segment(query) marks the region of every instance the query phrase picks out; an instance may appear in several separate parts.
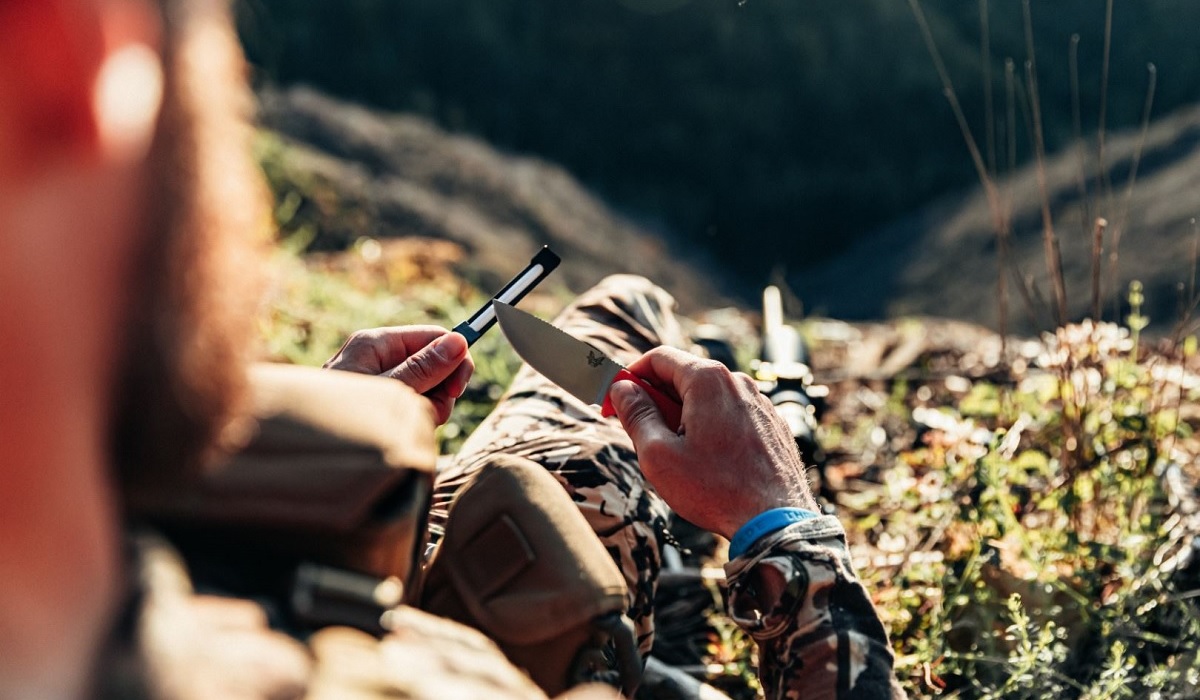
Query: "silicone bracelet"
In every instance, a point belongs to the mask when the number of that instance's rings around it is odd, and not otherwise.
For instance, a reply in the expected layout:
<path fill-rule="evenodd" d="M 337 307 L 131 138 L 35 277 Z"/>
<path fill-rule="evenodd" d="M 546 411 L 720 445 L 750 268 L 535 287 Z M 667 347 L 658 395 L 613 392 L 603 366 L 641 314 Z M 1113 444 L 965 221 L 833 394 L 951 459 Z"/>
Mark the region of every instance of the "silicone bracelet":
<path fill-rule="evenodd" d="M 734 535 L 730 542 L 729 556 L 731 560 L 744 554 L 746 550 L 761 538 L 802 520 L 818 517 L 817 513 L 806 509 L 791 507 L 770 509 L 758 515 L 743 525 Z"/>

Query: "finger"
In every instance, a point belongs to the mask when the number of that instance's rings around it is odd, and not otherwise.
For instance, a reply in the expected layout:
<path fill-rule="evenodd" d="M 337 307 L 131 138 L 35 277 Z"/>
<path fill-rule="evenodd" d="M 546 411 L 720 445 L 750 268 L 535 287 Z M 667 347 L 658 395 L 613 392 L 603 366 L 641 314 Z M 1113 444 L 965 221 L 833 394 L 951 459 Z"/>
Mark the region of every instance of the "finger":
<path fill-rule="evenodd" d="M 425 396 L 431 402 L 434 412 L 434 416 L 435 424 L 440 426 L 447 422 L 453 410 L 455 403 L 455 399 L 439 390 L 434 390 L 436 391 Z"/>
<path fill-rule="evenodd" d="M 428 325 L 416 325 L 375 329 L 377 340 L 375 347 L 382 368 L 395 367 L 417 352 L 449 334 L 451 332 L 438 326 Z"/>
<path fill-rule="evenodd" d="M 419 393 L 423 394 L 435 388 L 453 374 L 468 356 L 468 347 L 466 339 L 458 333 L 446 333 L 441 337 L 418 350 L 398 365 L 387 375 L 405 383 Z"/>
<path fill-rule="evenodd" d="M 473 360 L 469 352 L 463 360 L 450 376 L 442 385 L 446 392 L 451 398 L 456 399 L 462 396 L 465 392 L 475 369 Z"/>
<path fill-rule="evenodd" d="M 350 335 L 334 357 L 324 364 L 326 368 L 373 373 L 378 373 L 401 364 L 409 356 L 450 331 L 440 327 L 429 325 L 386 327 L 361 330 Z"/>
<path fill-rule="evenodd" d="M 647 393 L 631 381 L 617 381 L 610 389 L 613 406 L 625 430 L 629 435 L 634 444 L 635 450 L 642 454 L 646 447 L 657 442 L 670 443 L 679 441 L 679 436 L 667 426 L 659 410 Z"/>
<path fill-rule="evenodd" d="M 713 361 L 705 360 L 689 353 L 674 348 L 658 347 L 648 352 L 626 367 L 630 372 L 660 385 L 672 387 L 677 396 L 684 400 L 691 379 L 697 371 L 709 365 L 721 365 Z"/>

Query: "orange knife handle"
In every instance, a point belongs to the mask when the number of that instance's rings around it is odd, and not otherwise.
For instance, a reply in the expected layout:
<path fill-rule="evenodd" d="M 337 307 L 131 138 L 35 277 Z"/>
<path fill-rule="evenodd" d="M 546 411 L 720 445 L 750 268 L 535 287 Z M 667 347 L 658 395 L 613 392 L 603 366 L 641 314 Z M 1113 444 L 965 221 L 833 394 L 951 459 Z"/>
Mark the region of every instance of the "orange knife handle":
<path fill-rule="evenodd" d="M 635 375 L 626 369 L 622 369 L 615 376 L 613 383 L 623 380 L 631 381 L 638 385 L 648 394 L 660 411 L 667 426 L 673 431 L 677 432 L 681 423 L 682 413 L 682 406 L 678 399 L 674 398 L 653 385 L 646 380 Z M 610 396 L 606 395 L 601 411 L 602 415 L 606 417 L 617 415 Z"/>

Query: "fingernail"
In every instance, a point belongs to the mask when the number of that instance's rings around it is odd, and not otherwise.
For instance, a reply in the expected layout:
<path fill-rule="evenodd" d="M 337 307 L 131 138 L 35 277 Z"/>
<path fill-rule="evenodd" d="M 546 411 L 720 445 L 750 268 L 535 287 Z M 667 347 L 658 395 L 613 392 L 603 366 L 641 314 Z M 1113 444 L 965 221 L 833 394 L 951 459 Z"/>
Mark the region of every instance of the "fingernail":
<path fill-rule="evenodd" d="M 464 337 L 456 333 L 450 333 L 436 340 L 433 345 L 432 350 L 440 359 L 448 361 L 456 358 L 461 355 L 466 348 L 466 342 Z"/>
<path fill-rule="evenodd" d="M 615 383 L 610 388 L 614 403 L 623 407 L 636 400 L 640 390 L 634 382 L 623 380 Z"/>

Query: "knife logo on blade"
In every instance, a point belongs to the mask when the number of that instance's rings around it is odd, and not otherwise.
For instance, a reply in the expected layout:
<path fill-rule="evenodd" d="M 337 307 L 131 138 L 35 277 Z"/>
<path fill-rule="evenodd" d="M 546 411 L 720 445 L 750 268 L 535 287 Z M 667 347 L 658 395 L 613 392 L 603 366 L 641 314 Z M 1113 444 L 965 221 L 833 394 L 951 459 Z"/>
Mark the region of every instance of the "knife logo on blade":
<path fill-rule="evenodd" d="M 599 350 L 540 319 L 497 299 L 493 305 L 499 324 L 517 354 L 533 368 L 583 402 L 601 406 L 601 415 L 607 417 L 617 415 L 607 392 L 613 383 L 620 380 L 632 381 L 642 387 L 658 407 L 670 430 L 678 430 L 682 416 L 681 401 L 670 392 L 666 393 L 645 379 L 633 374 Z"/>

